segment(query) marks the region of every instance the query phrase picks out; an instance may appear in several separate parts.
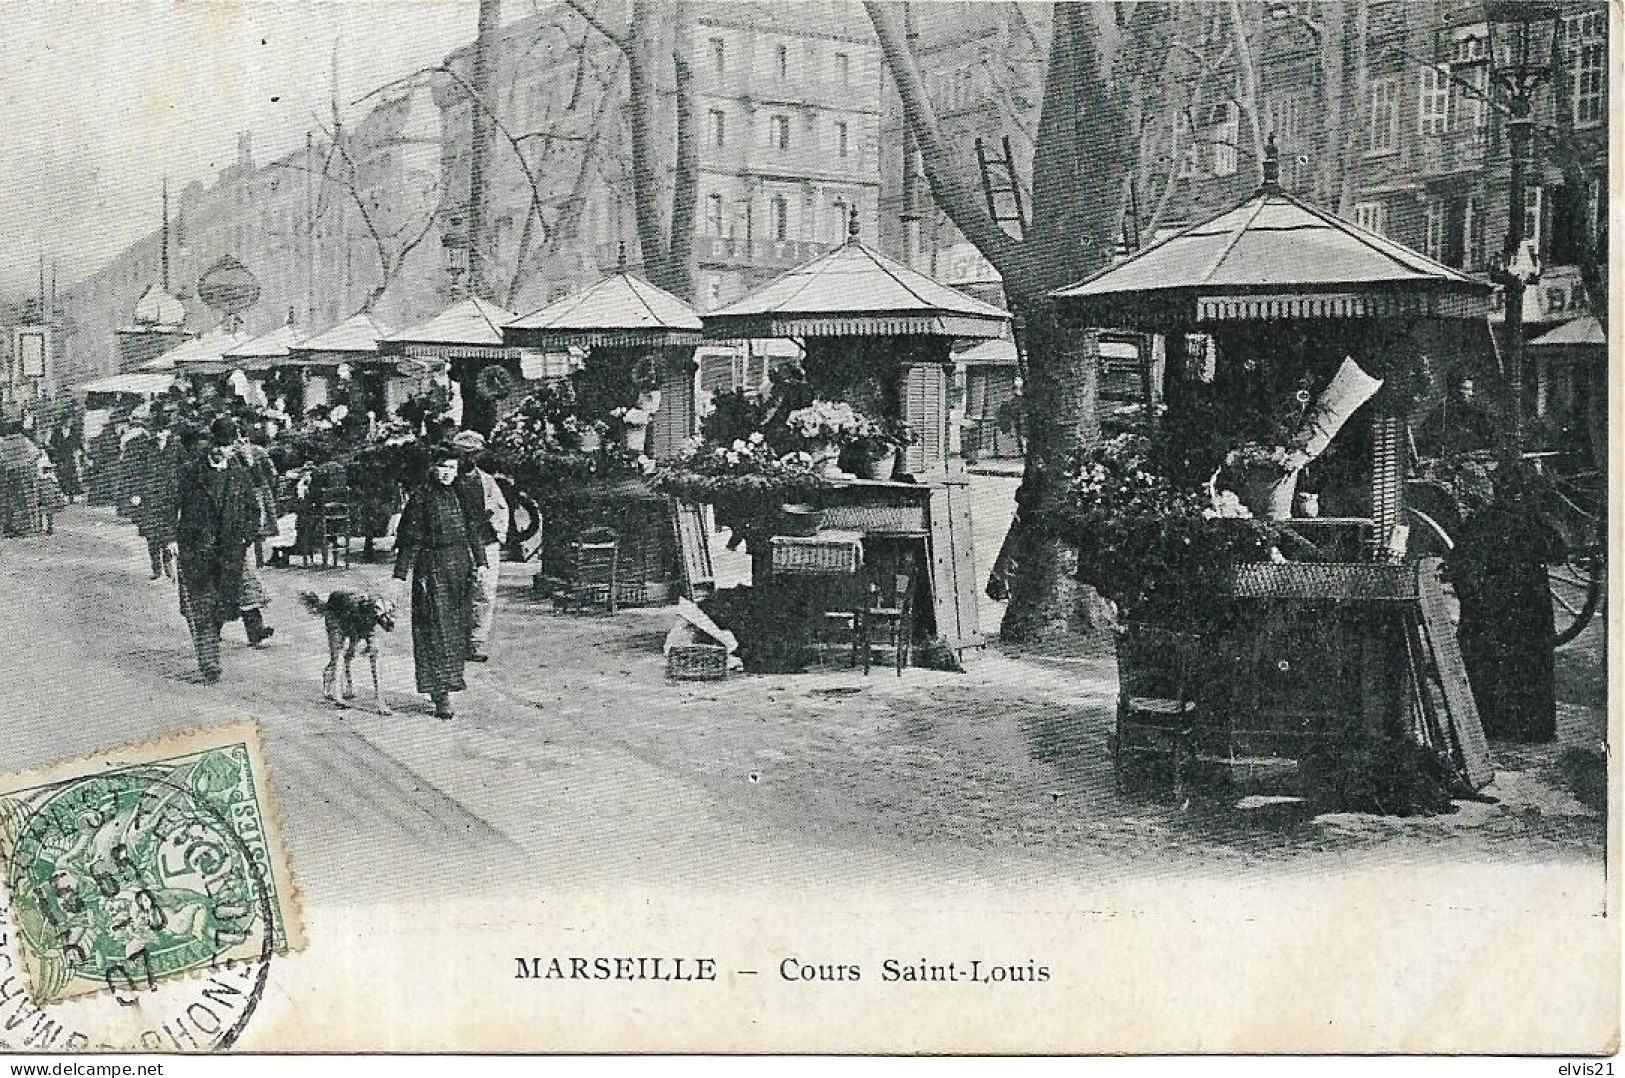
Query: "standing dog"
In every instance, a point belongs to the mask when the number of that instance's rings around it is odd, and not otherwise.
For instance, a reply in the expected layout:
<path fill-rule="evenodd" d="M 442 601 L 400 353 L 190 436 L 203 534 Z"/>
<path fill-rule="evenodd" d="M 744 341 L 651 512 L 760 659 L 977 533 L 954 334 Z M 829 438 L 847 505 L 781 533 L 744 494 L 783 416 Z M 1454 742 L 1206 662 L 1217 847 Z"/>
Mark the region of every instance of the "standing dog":
<path fill-rule="evenodd" d="M 340 589 L 332 592 L 325 601 L 312 592 L 300 592 L 300 599 L 308 610 L 324 619 L 330 657 L 323 674 L 323 694 L 342 709 L 355 694 L 351 672 L 351 663 L 359 643 L 369 661 L 372 675 L 374 708 L 380 716 L 393 714 L 381 695 L 375 634 L 378 627 L 388 632 L 394 629 L 396 607 L 393 601 L 369 594 Z M 342 676 L 339 667 L 341 654 L 343 659 Z"/>

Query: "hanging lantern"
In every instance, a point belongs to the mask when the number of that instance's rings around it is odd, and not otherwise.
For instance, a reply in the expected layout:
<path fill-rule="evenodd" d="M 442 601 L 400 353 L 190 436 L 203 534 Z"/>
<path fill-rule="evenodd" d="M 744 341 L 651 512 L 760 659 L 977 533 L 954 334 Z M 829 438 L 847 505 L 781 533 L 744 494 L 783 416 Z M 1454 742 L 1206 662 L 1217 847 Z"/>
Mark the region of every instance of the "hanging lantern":
<path fill-rule="evenodd" d="M 256 277 L 240 262 L 231 255 L 226 255 L 204 272 L 197 282 L 197 296 L 204 304 L 228 319 L 234 319 L 257 302 L 261 294 L 261 289 Z"/>

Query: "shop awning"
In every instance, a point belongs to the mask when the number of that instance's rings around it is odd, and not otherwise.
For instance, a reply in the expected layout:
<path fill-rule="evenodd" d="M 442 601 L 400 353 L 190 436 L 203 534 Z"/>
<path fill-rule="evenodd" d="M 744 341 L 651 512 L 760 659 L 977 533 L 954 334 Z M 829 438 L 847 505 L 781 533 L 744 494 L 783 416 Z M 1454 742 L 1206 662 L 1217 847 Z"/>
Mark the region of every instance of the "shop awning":
<path fill-rule="evenodd" d="M 174 376 L 169 373 L 133 371 L 99 378 L 77 385 L 74 390 L 82 394 L 100 393 L 121 394 L 151 397 L 162 395 L 174 384 Z"/>
<path fill-rule="evenodd" d="M 510 351 L 504 344 L 502 328 L 519 317 L 514 313 L 482 299 L 472 297 L 460 301 L 424 322 L 384 337 L 378 345 L 384 354 L 429 358 L 503 359 Z"/>
<path fill-rule="evenodd" d="M 673 347 L 697 344 L 702 338 L 701 318 L 685 301 L 623 269 L 583 290 L 508 323 L 503 329 L 504 343 L 516 347 L 556 349 L 572 345 L 587 347 Z"/>
<path fill-rule="evenodd" d="M 956 363 L 964 367 L 1016 367 L 1020 364 L 1016 346 L 1013 341 L 1006 339 L 993 339 L 979 342 L 972 346 L 953 352 L 952 357 Z"/>
<path fill-rule="evenodd" d="M 1086 279 L 1051 293 L 1063 309 L 1097 325 L 1183 324 L 1290 319 L 1416 317 L 1482 319 L 1487 315 L 1492 287 L 1383 236 L 1307 205 L 1267 181 L 1256 194 L 1229 210 L 1187 228 Z"/>
<path fill-rule="evenodd" d="M 744 297 L 704 316 L 706 336 L 726 338 L 811 336 L 896 336 L 915 335 L 981 339 L 1002 337 L 1010 318 L 1007 312 L 966 295 L 877 252 L 852 235 L 837 248 L 797 268 Z"/>
<path fill-rule="evenodd" d="M 227 373 L 236 366 L 225 359 L 225 353 L 249 340 L 246 334 L 217 328 L 197 338 L 186 342 L 157 358 L 153 363 L 165 362 L 170 369 L 181 375 Z M 143 369 L 148 369 L 150 365 L 143 365 Z M 151 365 L 150 369 L 162 369 Z"/>
<path fill-rule="evenodd" d="M 225 359 L 235 361 L 241 369 L 262 369 L 274 366 L 278 361 L 285 360 L 298 340 L 297 328 L 291 324 L 283 324 L 226 352 Z"/>
<path fill-rule="evenodd" d="M 1586 314 L 1561 324 L 1549 331 L 1528 341 L 1527 347 L 1546 349 L 1581 349 L 1598 350 L 1606 356 L 1607 338 L 1598 320 L 1594 315 Z"/>
<path fill-rule="evenodd" d="M 286 359 L 274 361 L 275 366 L 291 365 L 301 366 L 349 364 L 379 359 L 379 341 L 392 331 L 368 312 L 360 312 L 319 333 L 295 343 L 290 349 Z"/>

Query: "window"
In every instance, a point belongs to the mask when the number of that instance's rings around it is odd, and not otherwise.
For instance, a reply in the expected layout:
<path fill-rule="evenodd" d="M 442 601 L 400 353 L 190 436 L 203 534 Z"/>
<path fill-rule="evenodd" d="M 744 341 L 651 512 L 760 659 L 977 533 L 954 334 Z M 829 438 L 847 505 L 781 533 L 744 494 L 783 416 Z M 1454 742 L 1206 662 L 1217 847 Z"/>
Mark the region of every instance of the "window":
<path fill-rule="evenodd" d="M 836 75 L 836 81 L 842 85 L 850 85 L 850 58 L 848 54 L 843 52 L 837 52 L 834 56 Z"/>
<path fill-rule="evenodd" d="M 1525 238 L 1537 253 L 1543 251 L 1543 227 L 1544 191 L 1540 185 L 1529 185 L 1525 190 L 1524 227 Z"/>
<path fill-rule="evenodd" d="M 1397 146 L 1397 81 L 1391 77 L 1373 80 L 1370 86 L 1370 100 L 1368 143 L 1368 152 L 1377 154 L 1393 152 Z"/>
<path fill-rule="evenodd" d="M 1361 227 L 1380 234 L 1386 234 L 1386 204 L 1379 201 L 1368 201 L 1355 204 L 1355 223 Z"/>
<path fill-rule="evenodd" d="M 1488 125 L 1488 103 L 1486 90 L 1488 71 L 1487 67 L 1481 65 L 1463 70 L 1458 77 L 1462 85 L 1452 86 L 1456 98 L 1453 121 L 1456 130 L 1468 133 L 1474 143 L 1481 143 L 1485 137 Z"/>
<path fill-rule="evenodd" d="M 1193 178 L 1195 174 L 1198 150 L 1188 116 L 1181 115 L 1176 122 L 1175 139 L 1179 154 L 1178 178 Z"/>
<path fill-rule="evenodd" d="M 1426 218 L 1423 253 L 1434 260 L 1443 261 L 1446 210 L 1442 201 L 1436 198 L 1429 200 L 1426 206 Z"/>
<path fill-rule="evenodd" d="M 832 225 L 830 242 L 837 244 L 843 243 L 846 237 L 850 211 L 848 202 L 844 199 L 836 198 L 833 204 L 834 211 Z"/>
<path fill-rule="evenodd" d="M 784 241 L 788 239 L 788 203 L 783 195 L 774 195 L 770 201 L 770 228 L 772 238 L 776 241 Z"/>
<path fill-rule="evenodd" d="M 1218 177 L 1234 175 L 1237 170 L 1237 141 L 1239 132 L 1237 111 L 1230 103 L 1226 102 L 1215 106 L 1212 113 L 1212 123 L 1207 130 L 1206 139 L 1211 146 L 1212 174 Z"/>
<path fill-rule="evenodd" d="M 837 121 L 835 125 L 837 149 L 837 155 L 844 160 L 848 155 L 848 124 L 843 121 Z"/>
<path fill-rule="evenodd" d="M 1448 131 L 1450 91 L 1449 69 L 1442 67 L 1427 67 L 1422 69 L 1419 97 L 1419 133 L 1424 136 L 1442 136 Z"/>
<path fill-rule="evenodd" d="M 713 309 L 721 305 L 721 298 L 722 282 L 720 276 L 713 274 L 706 276 L 706 303 L 707 309 Z"/>
<path fill-rule="evenodd" d="M 723 236 L 724 214 L 724 205 L 722 195 L 712 194 L 706 197 L 706 229 L 708 236 L 719 237 Z"/>
<path fill-rule="evenodd" d="M 1462 224 L 1463 268 L 1467 270 L 1480 270 L 1484 265 L 1484 234 L 1483 201 L 1481 195 L 1473 194 L 1466 199 Z"/>
<path fill-rule="evenodd" d="M 1576 125 L 1599 123 L 1605 115 L 1607 42 L 1605 12 L 1599 10 L 1563 17 L 1563 38 L 1565 46 L 1565 62 L 1573 104 L 1573 118 Z"/>
<path fill-rule="evenodd" d="M 773 146 L 781 152 L 788 151 L 790 147 L 790 121 L 788 117 L 783 115 L 774 115 L 772 119 L 771 135 Z"/>
<path fill-rule="evenodd" d="M 710 139 L 714 147 L 720 149 L 726 146 L 726 133 L 725 114 L 720 110 L 713 109 L 709 111 L 709 127 Z"/>
<path fill-rule="evenodd" d="M 789 51 L 787 45 L 781 44 L 776 47 L 776 63 L 777 75 L 780 80 L 785 80 L 789 77 L 788 65 Z"/>
<path fill-rule="evenodd" d="M 713 71 L 717 75 L 723 75 L 726 71 L 726 46 L 723 38 L 713 37 L 709 39 L 709 45 Z"/>
<path fill-rule="evenodd" d="M 1300 110 L 1299 99 L 1295 96 L 1290 96 L 1271 103 L 1269 110 L 1267 135 L 1273 133 L 1283 156 L 1289 156 L 1298 146 L 1300 119 Z"/>

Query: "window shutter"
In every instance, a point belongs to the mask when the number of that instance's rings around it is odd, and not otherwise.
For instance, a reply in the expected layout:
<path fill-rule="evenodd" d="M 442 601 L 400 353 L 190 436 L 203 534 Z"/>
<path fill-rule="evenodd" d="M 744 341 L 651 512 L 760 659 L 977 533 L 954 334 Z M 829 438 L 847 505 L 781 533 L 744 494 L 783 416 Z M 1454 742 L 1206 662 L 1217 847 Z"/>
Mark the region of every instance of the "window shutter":
<path fill-rule="evenodd" d="M 906 470 L 918 476 L 942 471 L 946 465 L 947 369 L 940 364 L 912 365 L 905 370 L 902 398 L 903 419 L 913 427 L 918 435 L 917 443 L 907 448 L 905 454 Z"/>

